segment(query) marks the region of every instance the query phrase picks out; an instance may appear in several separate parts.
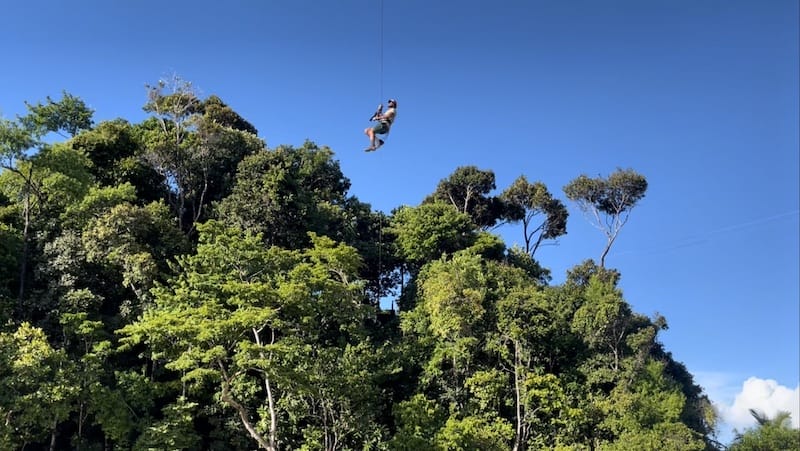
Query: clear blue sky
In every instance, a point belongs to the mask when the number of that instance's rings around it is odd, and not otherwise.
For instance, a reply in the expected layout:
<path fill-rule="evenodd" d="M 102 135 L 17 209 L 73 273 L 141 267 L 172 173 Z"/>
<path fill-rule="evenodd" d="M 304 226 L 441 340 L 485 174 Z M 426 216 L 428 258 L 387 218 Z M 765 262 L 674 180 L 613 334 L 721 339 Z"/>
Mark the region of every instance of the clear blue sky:
<path fill-rule="evenodd" d="M 135 123 L 144 118 L 145 84 L 174 73 L 194 83 L 204 95 L 216 94 L 258 128 L 270 147 L 309 140 L 331 147 L 353 185 L 350 193 L 386 212 L 402 204 L 416 205 L 458 166 L 473 165 L 496 172 L 498 192 L 520 175 L 543 182 L 567 204 L 561 187 L 580 174 L 605 176 L 617 168 L 631 168 L 646 176 L 651 187 L 607 258 L 607 265 L 621 270 L 624 295 L 638 313 L 665 315 L 671 328 L 661 336 L 667 348 L 692 371 L 721 405 L 731 405 L 746 378 L 771 379 L 793 391 L 800 380 L 800 252 L 798 214 L 800 208 L 798 0 L 510 1 L 384 0 L 381 28 L 381 0 L 293 1 L 64 1 L 27 0 L 5 2 L 0 21 L 4 65 L 0 73 L 0 114 L 10 119 L 24 111 L 24 101 L 35 102 L 67 90 L 95 108 L 97 121 L 122 117 Z M 567 269 L 585 259 L 599 257 L 604 238 L 572 205 L 568 233 L 558 245 L 542 249 L 536 255 L 560 284 Z M 384 149 L 365 155 L 366 139 L 362 132 L 375 106 L 390 97 L 398 98 L 398 119 Z M 523 241 L 519 229 L 500 229 L 508 244 Z"/>

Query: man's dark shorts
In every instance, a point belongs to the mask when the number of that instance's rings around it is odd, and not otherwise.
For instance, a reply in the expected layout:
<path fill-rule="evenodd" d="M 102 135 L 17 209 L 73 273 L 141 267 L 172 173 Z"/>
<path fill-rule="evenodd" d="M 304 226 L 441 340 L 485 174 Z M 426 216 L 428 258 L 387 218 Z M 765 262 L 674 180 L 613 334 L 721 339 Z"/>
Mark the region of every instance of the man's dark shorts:
<path fill-rule="evenodd" d="M 384 122 L 380 122 L 374 126 L 373 130 L 375 134 L 384 134 L 388 133 L 389 129 L 389 125 Z"/>

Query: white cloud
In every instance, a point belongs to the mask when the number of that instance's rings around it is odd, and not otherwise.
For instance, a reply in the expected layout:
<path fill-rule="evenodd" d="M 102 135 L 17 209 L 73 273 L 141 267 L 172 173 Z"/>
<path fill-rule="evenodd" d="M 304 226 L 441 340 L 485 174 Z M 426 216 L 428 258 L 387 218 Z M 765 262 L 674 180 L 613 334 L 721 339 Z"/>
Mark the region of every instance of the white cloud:
<path fill-rule="evenodd" d="M 792 389 L 781 385 L 775 380 L 750 377 L 743 384 L 740 391 L 736 394 L 732 404 L 720 400 L 716 400 L 709 394 L 717 406 L 724 422 L 740 431 L 755 425 L 755 421 L 750 413 L 749 409 L 757 410 L 770 418 L 774 417 L 779 411 L 785 411 L 791 413 L 792 426 L 796 428 L 800 427 L 800 383 L 796 388 Z"/>

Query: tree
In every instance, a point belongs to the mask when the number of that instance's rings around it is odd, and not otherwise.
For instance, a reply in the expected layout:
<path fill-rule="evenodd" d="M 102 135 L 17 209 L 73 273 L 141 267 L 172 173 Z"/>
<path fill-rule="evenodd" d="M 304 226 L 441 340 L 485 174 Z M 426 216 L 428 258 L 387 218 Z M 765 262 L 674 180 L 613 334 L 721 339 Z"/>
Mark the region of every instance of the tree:
<path fill-rule="evenodd" d="M 129 184 L 119 186 L 91 188 L 83 198 L 70 204 L 58 218 L 60 229 L 43 243 L 41 261 L 37 263 L 36 272 L 43 284 L 39 286 L 40 292 L 36 308 L 41 310 L 40 317 L 47 320 L 56 327 L 64 313 L 88 315 L 88 319 L 102 322 L 104 333 L 111 335 L 114 329 L 133 320 L 152 297 L 149 291 L 156 282 L 164 281 L 171 272 L 169 265 L 175 256 L 189 250 L 188 241 L 177 227 L 168 207 L 161 201 L 138 206 L 135 188 Z"/>
<path fill-rule="evenodd" d="M 569 199 L 577 203 L 580 209 L 590 217 L 590 221 L 605 234 L 607 241 L 600 258 L 600 266 L 604 268 L 605 258 L 623 226 L 627 223 L 631 211 L 644 196 L 648 186 L 645 177 L 630 169 L 626 170 L 618 169 L 606 179 L 601 177 L 592 178 L 582 175 L 572 181 L 564 187 L 564 191 Z"/>
<path fill-rule="evenodd" d="M 245 157 L 265 149 L 265 142 L 257 136 L 257 130 L 217 97 L 212 95 L 201 104 L 201 113 L 197 129 L 200 164 L 193 170 L 197 186 L 202 182 L 205 192 L 203 200 L 206 204 L 218 202 L 231 193 L 238 165 Z"/>
<path fill-rule="evenodd" d="M 566 386 L 574 378 L 565 371 L 580 348 L 579 343 L 571 337 L 569 326 L 569 313 L 564 312 L 565 304 L 554 289 L 540 287 L 538 281 L 522 270 L 501 265 L 491 266 L 496 301 L 492 303 L 493 311 L 489 314 L 496 322 L 486 339 L 486 350 L 498 359 L 495 365 L 511 378 L 504 384 L 510 388 L 511 400 L 506 402 L 514 407 L 515 436 L 513 450 L 538 449 L 555 444 L 574 440 L 575 423 L 580 411 L 573 406 Z"/>
<path fill-rule="evenodd" d="M 25 157 L 24 152 L 34 146 L 36 142 L 34 135 L 30 130 L 25 128 L 18 123 L 4 118 L 0 118 L 0 157 L 2 157 L 2 168 L 13 171 L 15 168 L 15 163 L 17 159 Z"/>
<path fill-rule="evenodd" d="M 497 332 L 492 334 L 487 347 L 500 358 L 502 368 L 512 376 L 515 417 L 515 434 L 513 450 L 525 450 L 537 415 L 558 413 L 539 398 L 534 404 L 530 401 L 536 390 L 532 390 L 538 377 L 542 382 L 551 380 L 542 378 L 554 375 L 540 376 L 536 374 L 538 368 L 542 368 L 545 355 L 544 348 L 557 323 L 545 308 L 541 298 L 543 294 L 536 287 L 518 276 L 509 291 L 500 297 L 496 304 Z M 544 390 L 555 392 L 548 381 L 548 388 Z M 538 434 L 543 434 L 544 430 L 538 430 Z"/>
<path fill-rule="evenodd" d="M 610 357 L 606 362 L 605 366 L 616 374 L 621 368 L 621 361 L 627 353 L 626 339 L 632 331 L 633 314 L 628 303 L 623 300 L 620 290 L 595 278 L 591 279 L 586 291 L 586 299 L 581 306 L 575 313 L 572 323 L 573 331 L 579 334 L 590 348 Z"/>
<path fill-rule="evenodd" d="M 125 439 L 134 428 L 136 422 L 130 419 L 131 414 L 129 409 L 114 409 L 125 403 L 130 409 L 133 403 L 122 402 L 121 390 L 113 395 L 109 386 L 113 371 L 108 364 L 112 353 L 111 336 L 105 330 L 101 321 L 90 320 L 90 313 L 82 311 L 71 313 L 67 311 L 61 315 L 60 320 L 63 330 L 63 346 L 61 350 L 67 359 L 74 364 L 76 393 L 72 414 L 77 428 L 73 442 L 77 450 L 89 444 L 87 433 L 93 423 L 118 426 L 108 428 L 107 436 L 121 445 L 125 443 Z M 77 292 L 71 292 L 73 299 Z M 139 396 L 145 396 L 144 390 Z"/>
<path fill-rule="evenodd" d="M 396 237 L 395 242 L 400 256 L 418 268 L 427 262 L 434 260 L 447 253 L 451 254 L 459 250 L 464 249 L 473 244 L 476 236 L 474 226 L 469 217 L 452 206 L 441 202 L 425 203 L 417 207 L 403 206 L 394 212 L 389 231 Z"/>
<path fill-rule="evenodd" d="M 21 237 L 19 233 L 11 227 L 1 222 L 0 223 L 0 323 L 4 324 L 11 318 L 13 293 L 15 287 L 17 287 L 17 280 L 15 276 L 19 268 L 19 260 L 21 247 Z M 0 211 L 4 208 L 0 206 Z"/>
<path fill-rule="evenodd" d="M 377 308 L 380 304 L 380 300 L 390 295 L 394 295 L 397 288 L 401 287 L 401 276 L 403 275 L 404 263 L 395 251 L 394 237 L 390 232 L 390 219 L 381 211 L 372 211 L 370 204 L 362 202 L 356 197 L 352 196 L 346 198 L 341 205 L 324 203 L 324 212 L 328 218 L 326 225 L 314 233 L 323 234 L 357 249 L 364 263 L 359 270 L 359 277 L 364 280 L 367 297 Z"/>
<path fill-rule="evenodd" d="M 504 451 L 508 449 L 508 444 L 513 434 L 512 426 L 502 418 L 489 418 L 478 416 L 469 416 L 462 418 L 451 417 L 437 434 L 435 440 L 437 450 L 448 451 L 469 451 L 474 450 L 497 451 Z"/>
<path fill-rule="evenodd" d="M 522 269 L 533 279 L 542 285 L 547 285 L 552 279 L 549 269 L 542 267 L 540 263 L 532 257 L 530 253 L 526 251 L 517 245 L 515 245 L 505 251 L 504 261 L 511 266 Z"/>
<path fill-rule="evenodd" d="M 30 113 L 20 118 L 20 122 L 36 136 L 41 137 L 53 131 L 64 137 L 76 136 L 82 130 L 89 130 L 93 124 L 92 116 L 94 112 L 79 98 L 63 91 L 61 100 L 56 102 L 47 96 L 45 104 L 40 102 L 34 105 L 26 102 L 26 107 Z"/>
<path fill-rule="evenodd" d="M 13 223 L 21 238 L 18 273 L 18 289 L 17 293 L 18 309 L 22 309 L 31 270 L 29 263 L 32 259 L 32 251 L 37 249 L 37 241 L 44 241 L 48 235 L 56 233 L 59 226 L 57 218 L 67 205 L 83 196 L 91 185 L 91 176 L 88 171 L 88 162 L 83 155 L 61 144 L 43 147 L 38 153 L 16 160 L 13 166 L 7 167 L 0 175 L 0 192 L 15 201 L 11 207 L 19 219 Z"/>
<path fill-rule="evenodd" d="M 729 451 L 785 450 L 800 449 L 800 429 L 792 428 L 789 412 L 779 412 L 771 419 L 761 412 L 750 408 L 750 413 L 756 421 L 756 427 L 741 432 L 737 432 L 733 441 L 729 448 Z"/>
<path fill-rule="evenodd" d="M 227 105 L 216 95 L 211 95 L 203 102 L 202 107 L 205 119 L 230 129 L 246 132 L 254 136 L 258 134 L 257 129 Z"/>
<path fill-rule="evenodd" d="M 679 420 L 697 434 L 703 437 L 707 444 L 708 449 L 716 448 L 718 444 L 714 438 L 716 427 L 719 421 L 717 411 L 708 397 L 700 386 L 695 383 L 693 377 L 684 364 L 675 360 L 670 353 L 664 350 L 664 345 L 657 341 L 650 347 L 650 359 L 663 363 L 665 376 L 674 381 L 680 389 L 686 400 Z"/>
<path fill-rule="evenodd" d="M 615 288 L 618 284 L 621 275 L 616 269 L 607 269 L 596 264 L 591 258 L 573 267 L 567 271 L 567 280 L 565 285 L 569 287 L 586 288 L 589 284 L 592 278 L 596 278 L 601 282 L 609 284 Z"/>
<path fill-rule="evenodd" d="M 184 388 L 181 395 L 190 394 L 204 384 L 211 384 L 219 401 L 233 411 L 248 434 L 263 449 L 276 450 L 279 442 L 293 440 L 293 433 L 314 435 L 318 430 L 327 438 L 345 444 L 348 435 L 369 434 L 370 420 L 352 421 L 370 411 L 357 409 L 363 405 L 344 395 L 343 387 L 367 394 L 370 381 L 350 367 L 350 380 L 326 379 L 323 375 L 344 374 L 348 355 L 347 346 L 356 344 L 369 309 L 360 303 L 360 290 L 355 274 L 360 261 L 354 250 L 324 237 L 311 236 L 312 247 L 304 252 L 264 247 L 262 236 L 233 230 L 213 221 L 199 226 L 200 240 L 196 254 L 178 259 L 180 271 L 174 280 L 155 289 L 155 306 L 145 311 L 141 320 L 122 329 L 123 341 L 127 346 L 147 344 L 151 359 L 164 362 L 165 368 L 179 375 Z M 307 406 L 298 413 L 292 407 L 300 403 Z M 291 424 L 282 424 L 287 414 L 293 420 Z M 353 431 L 355 423 L 362 426 Z"/>
<path fill-rule="evenodd" d="M 523 225 L 523 231 L 525 243 L 525 251 L 533 256 L 543 241 L 555 239 L 567 233 L 566 228 L 568 213 L 567 209 L 560 200 L 554 198 L 542 182 L 529 183 L 524 176 L 520 176 L 502 193 L 500 197 L 512 212 L 510 216 L 512 220 L 521 220 Z M 538 217 L 543 217 L 540 222 L 535 222 Z"/>
<path fill-rule="evenodd" d="M 487 228 L 494 226 L 500 218 L 504 216 L 505 212 L 503 203 L 496 197 L 488 195 L 496 188 L 494 171 L 481 170 L 474 166 L 464 166 L 458 168 L 447 178 L 440 181 L 434 193 L 427 197 L 423 203 L 445 202 L 452 204 L 459 212 L 469 215 L 477 226 Z"/>
<path fill-rule="evenodd" d="M 149 451 L 155 449 L 161 449 L 188 450 L 199 449 L 200 437 L 194 428 L 194 422 L 198 407 L 197 403 L 187 401 L 186 397 L 180 396 L 176 402 L 168 405 L 162 409 L 163 418 L 146 427 L 132 448 L 135 451 Z"/>
<path fill-rule="evenodd" d="M 37 202 L 42 196 L 33 178 L 33 166 L 31 165 L 25 170 L 18 167 L 18 161 L 26 157 L 24 152 L 35 144 L 35 139 L 31 133 L 16 123 L 0 118 L 0 148 L 2 160 L 2 167 L 5 173 L 10 173 L 22 181 L 20 188 L 10 192 L 6 189 L 1 190 L 5 196 L 20 201 L 21 206 L 20 210 L 22 219 L 21 242 L 21 255 L 19 259 L 19 271 L 17 297 L 18 309 L 21 309 L 23 298 L 27 271 L 31 218 Z"/>
<path fill-rule="evenodd" d="M 652 429 L 623 432 L 615 441 L 601 444 L 596 448 L 600 451 L 627 451 L 631 450 L 644 451 L 703 451 L 708 449 L 699 437 L 683 424 L 677 423 L 656 424 Z"/>
<path fill-rule="evenodd" d="M 398 451 L 436 451 L 433 441 L 437 431 L 443 426 L 446 420 L 446 415 L 443 409 L 434 401 L 421 394 L 416 394 L 409 399 L 398 403 L 394 409 L 398 430 L 390 442 L 390 449 Z"/>
<path fill-rule="evenodd" d="M 346 193 L 351 183 L 342 173 L 338 162 L 333 159 L 333 153 L 328 147 L 320 147 L 311 142 L 306 142 L 302 147 L 280 146 L 273 150 L 263 150 L 248 156 L 239 165 L 236 176 L 236 183 L 229 195 L 218 204 L 217 217 L 226 224 L 263 235 L 266 244 L 295 249 L 306 247 L 309 242 L 308 231 L 336 237 L 339 220 L 346 216 L 342 214 L 346 201 Z"/>
<path fill-rule="evenodd" d="M 88 262 L 117 268 L 117 274 L 122 276 L 121 282 L 124 287 L 130 288 L 142 304 L 146 304 L 151 298 L 150 289 L 169 272 L 168 263 L 171 258 L 187 248 L 184 237 L 174 224 L 167 207 L 162 203 L 154 202 L 143 207 L 122 203 L 114 206 L 100 216 L 92 220 L 82 234 L 83 245 Z M 133 307 L 129 314 L 137 314 L 141 306 Z"/>
<path fill-rule="evenodd" d="M 61 193 L 55 192 L 63 181 L 70 181 L 70 176 L 77 177 L 84 186 L 77 189 L 88 189 L 88 180 L 80 175 L 81 170 L 80 155 L 63 151 L 63 147 L 47 152 L 30 152 L 36 146 L 46 150 L 47 146 L 41 140 L 47 133 L 64 131 L 72 135 L 91 126 L 92 111 L 78 98 L 64 92 L 64 98 L 57 103 L 48 96 L 46 104 L 31 105 L 26 103 L 29 113 L 15 122 L 0 118 L 0 167 L 10 183 L 3 183 L 6 187 L 1 187 L 5 195 L 19 202 L 22 222 L 21 229 L 22 245 L 19 269 L 18 309 L 22 306 L 27 276 L 32 222 L 34 214 L 46 204 L 46 197 L 62 202 Z M 40 170 L 39 165 L 44 166 L 44 171 Z"/>
<path fill-rule="evenodd" d="M 193 225 L 205 217 L 206 208 L 211 202 L 220 200 L 229 193 L 235 168 L 244 156 L 263 147 L 263 142 L 249 131 L 255 129 L 245 123 L 217 98 L 211 99 L 206 106 L 201 100 L 190 83 L 176 76 L 169 80 L 161 80 L 154 86 L 148 86 L 148 101 L 144 107 L 145 111 L 153 113 L 154 117 L 141 125 L 147 160 L 162 177 L 169 190 L 167 198 L 178 219 L 180 228 L 190 234 L 194 233 Z M 229 126 L 243 127 L 245 131 L 233 128 Z"/>
<path fill-rule="evenodd" d="M 465 382 L 475 370 L 475 360 L 485 324 L 483 320 L 486 312 L 487 278 L 480 256 L 467 252 L 459 252 L 449 261 L 440 260 L 432 262 L 419 277 L 420 302 L 415 310 L 424 317 L 422 333 L 428 335 L 433 345 L 433 352 L 424 369 L 423 379 L 442 393 L 442 398 L 454 411 L 459 412 L 466 407 L 468 397 Z M 414 316 L 409 316 L 403 320 L 411 320 L 404 327 L 414 327 L 412 323 Z"/>
<path fill-rule="evenodd" d="M 300 434 L 284 434 L 282 443 L 286 449 L 335 451 L 346 449 L 374 449 L 384 438 L 380 426 L 374 421 L 383 397 L 374 381 L 382 372 L 380 360 L 382 352 L 365 340 L 355 345 L 337 346 L 308 346 L 308 352 L 295 353 L 293 378 L 283 379 L 280 388 L 283 394 L 281 403 L 288 419 L 283 429 L 300 431 Z"/>
<path fill-rule="evenodd" d="M 137 203 L 146 203 L 159 200 L 166 200 L 168 195 L 166 183 L 160 175 L 142 158 L 145 151 L 142 136 L 142 127 L 134 126 L 122 119 L 102 122 L 92 129 L 84 131 L 71 139 L 68 143 L 71 147 L 85 154 L 91 162 L 90 169 L 98 184 L 102 186 L 115 186 L 129 183 L 136 188 Z"/>
<path fill-rule="evenodd" d="M 707 449 L 701 435 L 680 421 L 686 400 L 677 382 L 671 379 L 664 371 L 664 363 L 649 359 L 642 371 L 637 372 L 628 383 L 618 384 L 607 398 L 597 400 L 597 405 L 607 414 L 598 429 L 611 431 L 612 439 L 601 442 L 599 450 L 639 450 L 702 451 Z"/>
<path fill-rule="evenodd" d="M 78 393 L 78 388 L 75 382 L 77 378 L 74 366 L 62 350 L 53 349 L 41 329 L 32 326 L 28 323 L 22 323 L 14 333 L 0 333 L 0 419 L 0 443 L 3 449 L 13 449 L 24 448 L 26 444 L 39 441 L 50 435 L 50 451 L 54 450 L 58 424 L 68 418 L 73 403 Z"/>

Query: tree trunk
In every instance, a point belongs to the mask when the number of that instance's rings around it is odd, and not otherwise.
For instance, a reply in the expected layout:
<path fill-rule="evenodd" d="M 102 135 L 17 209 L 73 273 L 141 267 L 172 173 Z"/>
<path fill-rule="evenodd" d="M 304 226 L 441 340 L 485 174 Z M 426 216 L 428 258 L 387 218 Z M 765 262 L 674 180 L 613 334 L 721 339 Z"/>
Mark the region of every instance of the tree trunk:
<path fill-rule="evenodd" d="M 273 449 L 277 449 L 276 443 L 277 441 L 277 417 L 274 405 L 274 401 L 269 378 L 265 376 L 265 384 L 267 392 L 268 400 L 268 408 L 270 416 L 270 422 L 269 439 L 270 445 Z"/>
<path fill-rule="evenodd" d="M 613 232 L 615 233 L 608 235 L 608 240 L 606 245 L 601 255 L 600 260 L 600 267 L 604 269 L 604 264 L 605 258 L 609 252 L 611 247 L 615 240 L 617 236 L 617 232 Z"/>
<path fill-rule="evenodd" d="M 533 243 L 533 236 L 543 227 L 538 227 L 531 231 L 529 231 L 532 226 L 532 222 L 534 215 L 530 214 L 524 217 L 522 221 L 523 223 L 523 232 L 525 243 L 525 251 L 532 257 L 535 253 L 539 245 L 542 240 L 542 234 L 540 234 L 538 239 Z"/>
<path fill-rule="evenodd" d="M 521 364 L 520 359 L 519 344 L 515 340 L 514 345 L 514 383 L 516 412 L 516 431 L 513 448 L 513 451 L 524 451 L 526 446 L 525 441 L 524 425 L 521 387 L 520 386 L 520 368 Z"/>
<path fill-rule="evenodd" d="M 57 420 L 54 420 L 53 425 L 53 427 L 51 433 L 51 437 L 49 450 L 51 451 L 55 451 L 56 440 L 57 430 L 57 424 L 58 426 Z"/>
<path fill-rule="evenodd" d="M 277 449 L 276 443 L 277 441 L 277 418 L 271 384 L 269 377 L 265 374 L 264 379 L 265 389 L 267 394 L 268 408 L 270 419 L 269 440 L 269 444 L 273 449 Z M 253 328 L 253 332 L 256 344 L 261 346 L 260 334 L 257 329 Z M 275 338 L 274 329 L 271 329 L 271 344 L 274 344 Z M 259 356 L 266 361 L 266 357 L 262 351 Z"/>
<path fill-rule="evenodd" d="M 78 419 L 77 423 L 78 429 L 77 433 L 78 439 L 76 446 L 76 451 L 80 451 L 83 439 L 82 436 L 83 430 L 83 426 L 85 419 L 84 415 L 85 407 L 85 403 L 80 402 L 79 406 Z"/>
<path fill-rule="evenodd" d="M 231 396 L 228 381 L 223 381 L 222 401 L 224 401 L 237 412 L 243 425 L 252 438 L 256 440 L 261 448 L 263 448 L 268 451 L 277 451 L 276 447 L 261 435 L 257 430 L 249 418 L 249 414 L 246 408 L 239 403 Z"/>

